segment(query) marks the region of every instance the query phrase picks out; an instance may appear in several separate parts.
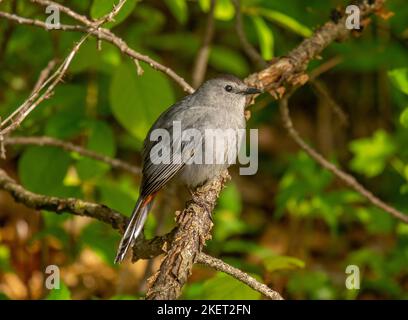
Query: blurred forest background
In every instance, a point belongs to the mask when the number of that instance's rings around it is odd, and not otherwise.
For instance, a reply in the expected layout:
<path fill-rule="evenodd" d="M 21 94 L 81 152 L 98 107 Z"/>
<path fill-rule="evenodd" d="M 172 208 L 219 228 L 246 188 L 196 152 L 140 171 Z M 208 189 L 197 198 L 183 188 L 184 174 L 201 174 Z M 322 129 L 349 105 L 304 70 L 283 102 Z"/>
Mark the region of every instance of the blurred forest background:
<path fill-rule="evenodd" d="M 205 251 L 253 275 L 289 299 L 408 299 L 408 226 L 370 205 L 358 194 L 346 187 L 302 152 L 288 136 L 282 125 L 276 101 L 265 93 L 256 100 L 248 128 L 259 128 L 259 170 L 255 176 L 239 176 L 237 168 L 231 170 L 232 180 L 224 190 L 214 213 L 213 239 L 209 241 Z M 290 101 L 294 122 L 303 137 L 328 158 L 350 172 L 379 197 L 404 212 L 408 211 L 408 7 L 405 0 L 389 0 L 385 6 L 395 15 L 386 20 L 375 17 L 363 33 L 347 41 L 332 44 L 322 55 L 322 60 L 313 62 L 309 72 L 330 60 L 336 63 L 317 80 L 300 89 Z M 134 299 L 143 295 L 146 288 L 146 280 L 159 265 L 160 259 L 114 265 L 113 260 L 120 237 L 111 227 L 91 219 L 44 211 L 38 212 L 16 203 L 8 193 L 1 191 L 0 196 L 0 299 Z M 139 164 L 142 141 L 155 118 L 166 108 L 185 94 L 171 79 L 141 62 L 144 74 L 139 77 L 135 64 L 112 45 L 102 42 L 102 50 L 98 52 L 96 40 L 90 37 L 77 54 L 62 84 L 58 85 L 54 95 L 39 106 L 13 135 L 53 137 L 69 141 L 106 155 Z M 10 145 L 0 166 L 27 189 L 42 194 L 85 199 L 109 206 L 128 216 L 138 196 L 139 177 L 77 154 L 52 147 Z M 160 61 L 191 82 L 193 66 L 204 36 L 210 0 L 129 0 L 118 17 L 109 27 L 133 48 Z M 74 32 L 49 31 L 0 19 L 0 115 L 3 119 L 25 100 L 34 86 L 41 71 L 53 57 L 64 58 L 81 35 Z M 349 1 L 331 0 L 242 0 L 242 12 L 245 31 L 249 40 L 267 61 L 286 54 L 330 18 L 330 13 L 335 7 L 343 8 Z M 218 0 L 215 9 L 215 26 L 206 79 L 227 72 L 242 78 L 258 69 L 243 51 L 235 29 L 236 12 L 231 0 Z M 190 299 L 261 299 L 260 294 L 228 276 L 197 264 L 181 298 Z M 174 212 L 183 208 L 189 194 L 181 186 L 173 185 L 161 193 L 148 221 L 145 233 L 149 237 L 169 231 L 174 225 Z M 71 0 L 58 2 L 96 19 L 111 10 L 114 0 Z M 46 20 L 44 8 L 24 0 L 5 0 L 0 3 L 0 11 L 13 12 L 21 16 Z M 61 289 L 50 292 L 44 287 L 45 268 L 53 263 L 61 269 Z M 357 265 L 361 272 L 361 290 L 348 290 L 345 286 L 347 265 Z M 62 23 L 74 22 L 61 13 Z"/>

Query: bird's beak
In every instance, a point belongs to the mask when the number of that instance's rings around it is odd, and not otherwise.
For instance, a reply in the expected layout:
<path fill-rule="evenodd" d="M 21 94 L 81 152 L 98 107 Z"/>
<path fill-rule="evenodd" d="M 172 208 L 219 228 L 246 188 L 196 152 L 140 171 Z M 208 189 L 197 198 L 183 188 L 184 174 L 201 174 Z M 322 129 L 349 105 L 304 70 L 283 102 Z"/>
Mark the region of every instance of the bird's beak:
<path fill-rule="evenodd" d="M 245 95 L 259 94 L 263 92 L 263 90 L 253 87 L 248 87 L 244 90 L 240 92 Z"/>

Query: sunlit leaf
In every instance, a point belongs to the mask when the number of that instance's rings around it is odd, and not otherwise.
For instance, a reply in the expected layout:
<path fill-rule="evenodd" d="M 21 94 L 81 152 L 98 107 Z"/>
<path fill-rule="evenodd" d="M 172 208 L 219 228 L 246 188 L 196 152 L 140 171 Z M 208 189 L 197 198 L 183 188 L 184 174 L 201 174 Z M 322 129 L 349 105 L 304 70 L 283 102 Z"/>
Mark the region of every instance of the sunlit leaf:
<path fill-rule="evenodd" d="M 216 19 L 226 21 L 230 20 L 234 17 L 235 13 L 235 9 L 233 4 L 232 4 L 231 0 L 217 0 L 215 6 L 214 15 Z M 199 2 L 201 9 L 205 12 L 209 12 L 210 8 L 210 1 L 212 0 L 199 0 Z"/>
<path fill-rule="evenodd" d="M 408 108 L 407 108 L 401 113 L 400 118 L 400 123 L 406 128 L 408 128 Z"/>
<path fill-rule="evenodd" d="M 188 15 L 188 9 L 186 0 L 165 0 L 166 5 L 167 5 L 172 13 L 178 21 L 179 23 L 183 24 L 187 21 Z"/>
<path fill-rule="evenodd" d="M 389 78 L 390 76 L 391 81 L 394 85 L 397 88 L 401 91 L 406 94 L 408 94 L 408 68 L 403 68 L 399 69 L 395 69 L 388 72 Z"/>
<path fill-rule="evenodd" d="M 299 22 L 293 18 L 281 12 L 264 8 L 247 8 L 246 10 L 249 14 L 257 16 L 261 16 L 270 21 L 278 24 L 304 37 L 310 37 L 313 33 L 311 29 L 304 25 Z"/>
<path fill-rule="evenodd" d="M 274 44 L 274 38 L 273 33 L 271 30 L 262 18 L 255 16 L 252 19 L 254 23 L 257 32 L 261 50 L 261 53 L 264 60 L 269 60 L 273 58 Z"/>
<path fill-rule="evenodd" d="M 299 259 L 294 257 L 284 256 L 275 256 L 271 257 L 265 258 L 263 262 L 265 267 L 268 272 L 272 272 L 280 270 L 292 270 L 302 268 L 306 267 L 305 266 L 305 262 Z"/>

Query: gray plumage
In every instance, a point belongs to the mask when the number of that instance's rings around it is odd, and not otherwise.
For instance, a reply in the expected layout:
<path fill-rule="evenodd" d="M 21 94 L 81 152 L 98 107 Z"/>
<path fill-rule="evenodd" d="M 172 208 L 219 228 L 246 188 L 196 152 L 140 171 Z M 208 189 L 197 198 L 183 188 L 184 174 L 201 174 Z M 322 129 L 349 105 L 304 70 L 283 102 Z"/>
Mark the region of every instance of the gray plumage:
<path fill-rule="evenodd" d="M 217 176 L 231 164 L 227 159 L 235 158 L 238 147 L 241 142 L 236 132 L 240 129 L 245 129 L 244 109 L 246 102 L 246 95 L 260 93 L 258 89 L 249 87 L 236 77 L 230 76 L 225 76 L 207 81 L 192 94 L 187 96 L 162 113 L 150 129 L 144 142 L 142 178 L 139 198 L 119 247 L 115 262 L 121 262 L 141 231 L 155 195 L 165 184 L 175 176 L 190 188 L 194 188 Z M 188 163 L 201 152 L 204 161 L 206 152 L 205 139 L 193 139 L 185 141 L 173 141 L 174 121 L 179 121 L 182 134 L 194 129 L 204 137 L 207 129 L 220 129 L 226 132 L 226 140 L 230 138 L 234 145 L 226 145 L 223 150 L 219 150 L 225 162 L 205 164 Z M 156 129 L 164 129 L 169 132 L 171 139 L 170 148 L 162 148 L 160 156 L 170 160 L 165 163 L 153 163 L 156 158 L 152 153 L 154 147 L 162 141 L 151 141 L 151 134 Z M 176 152 L 180 152 L 182 161 L 173 161 L 172 155 Z"/>

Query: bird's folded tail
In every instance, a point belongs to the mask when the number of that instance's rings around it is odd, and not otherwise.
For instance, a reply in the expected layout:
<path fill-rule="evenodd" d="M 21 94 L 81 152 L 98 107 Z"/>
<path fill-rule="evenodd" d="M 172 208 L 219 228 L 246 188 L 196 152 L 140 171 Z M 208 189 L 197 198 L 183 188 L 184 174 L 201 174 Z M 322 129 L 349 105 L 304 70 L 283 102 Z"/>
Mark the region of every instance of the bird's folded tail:
<path fill-rule="evenodd" d="M 122 238 L 119 246 L 115 260 L 115 263 L 121 263 L 126 255 L 127 251 L 133 246 L 134 242 L 140 233 L 145 223 L 147 216 L 152 204 L 153 196 L 145 197 L 139 197 L 131 216 L 130 221 Z"/>

